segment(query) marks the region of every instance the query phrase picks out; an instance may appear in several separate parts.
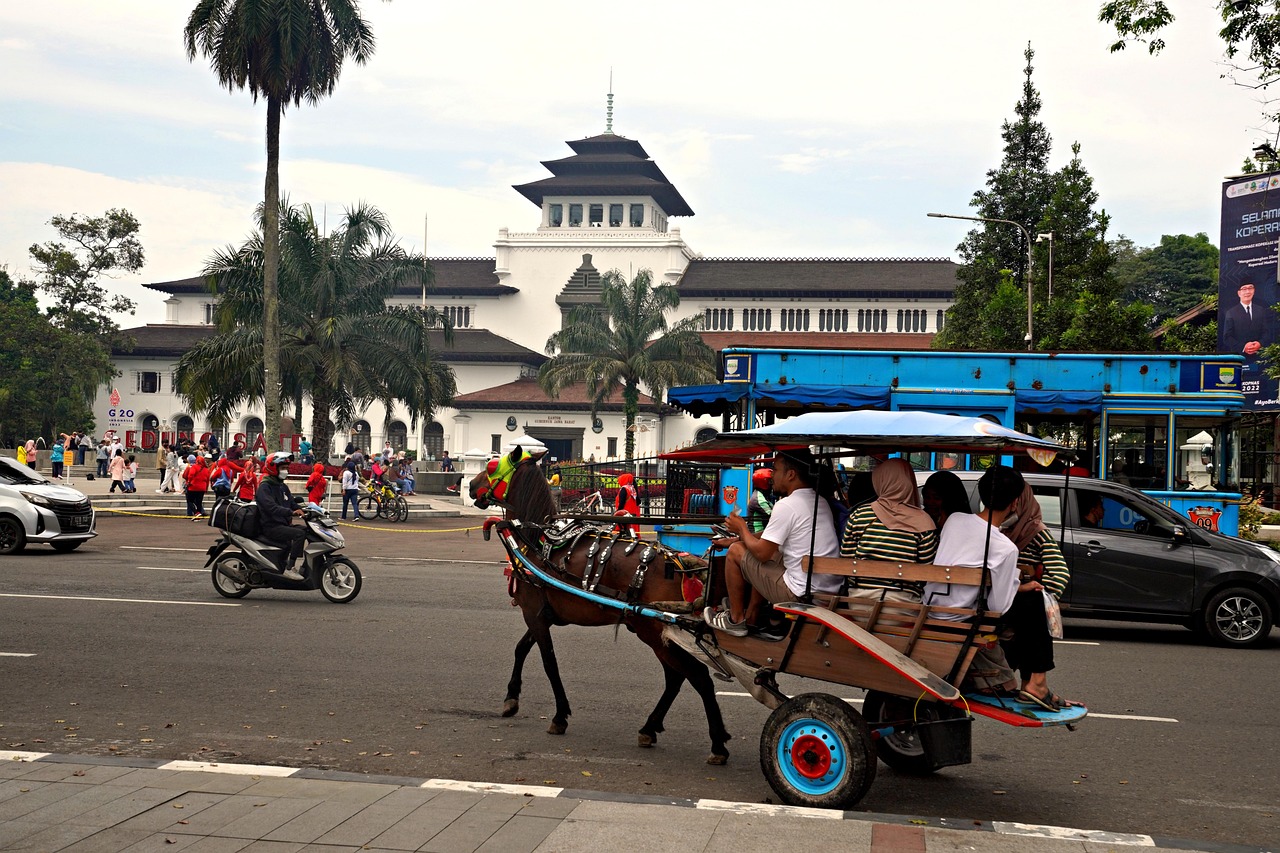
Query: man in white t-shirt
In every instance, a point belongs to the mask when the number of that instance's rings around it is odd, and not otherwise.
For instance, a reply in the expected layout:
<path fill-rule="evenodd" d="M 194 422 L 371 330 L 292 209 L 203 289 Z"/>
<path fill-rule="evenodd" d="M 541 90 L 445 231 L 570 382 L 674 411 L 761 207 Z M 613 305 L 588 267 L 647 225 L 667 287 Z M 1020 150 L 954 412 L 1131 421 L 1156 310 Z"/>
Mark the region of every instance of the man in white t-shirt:
<path fill-rule="evenodd" d="M 940 536 L 935 565 L 981 567 L 985 559 L 990 575 L 986 606 L 988 611 L 1005 612 L 1012 603 L 1020 582 L 1017 546 L 998 528 L 1009 518 L 1011 505 L 1025 488 L 1021 474 L 1007 466 L 995 466 L 987 471 L 978 482 L 978 492 L 984 508 L 978 514 L 954 513 L 948 516 Z M 1018 683 L 997 642 L 990 648 L 979 645 L 965 679 L 966 685 L 986 693 L 1016 700 Z M 925 587 L 923 602 L 932 605 L 973 609 L 977 607 L 979 595 L 978 586 L 930 582 Z M 963 615 L 934 612 L 932 618 L 960 621 Z"/>
<path fill-rule="evenodd" d="M 725 570 L 729 608 L 718 610 L 709 606 L 704 612 L 704 619 L 715 628 L 733 636 L 746 636 L 748 625 L 755 623 L 765 602 L 774 603 L 798 600 L 806 591 L 806 572 L 803 561 L 812 544 L 814 556 L 837 556 L 840 548 L 829 503 L 815 491 L 817 472 L 815 461 L 807 449 L 778 453 L 774 463 L 773 490 L 779 495 L 764 531 L 757 536 L 736 510 L 725 521 L 732 536 L 731 540 L 717 540 L 718 545 L 730 541 Z M 813 574 L 811 589 L 816 592 L 836 592 L 843 579 L 838 575 Z M 817 504 L 815 537 L 815 500 Z"/>

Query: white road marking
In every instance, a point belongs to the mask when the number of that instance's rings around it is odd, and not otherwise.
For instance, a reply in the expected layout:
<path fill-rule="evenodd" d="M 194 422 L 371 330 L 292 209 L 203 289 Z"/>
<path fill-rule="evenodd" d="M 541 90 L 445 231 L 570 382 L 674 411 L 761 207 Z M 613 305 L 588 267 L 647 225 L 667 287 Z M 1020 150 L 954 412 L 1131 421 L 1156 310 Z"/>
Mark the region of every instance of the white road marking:
<path fill-rule="evenodd" d="M 169 551 L 184 552 L 207 553 L 207 549 L 195 548 L 177 548 L 153 546 L 118 546 L 123 550 Z"/>
<path fill-rule="evenodd" d="M 1176 801 L 1188 805 L 1217 808 L 1255 811 L 1265 813 L 1273 813 L 1279 808 L 1275 805 L 1234 804 L 1211 800 L 1187 799 L 1179 799 Z"/>
<path fill-rule="evenodd" d="M 0 593 L 0 597 L 40 599 L 75 600 L 128 603 L 165 604 L 199 606 L 218 606 L 239 607 L 240 603 L 206 602 L 163 600 L 133 599 L 99 597 L 56 595 L 47 595 Z"/>
<path fill-rule="evenodd" d="M 148 570 L 197 573 L 204 573 L 208 569 L 200 568 L 186 568 L 166 567 L 144 566 L 138 566 L 137 568 L 141 570 Z"/>
<path fill-rule="evenodd" d="M 7 657 L 31 657 L 36 656 L 35 653 L 28 653 L 6 652 L 0 652 L 0 656 Z"/>
<path fill-rule="evenodd" d="M 740 814 L 752 814 L 774 816 L 786 815 L 825 819 L 844 820 L 844 814 L 841 810 L 771 804 L 737 802 L 708 799 L 698 799 L 695 803 L 695 808 L 701 810 L 731 811 Z"/>
<path fill-rule="evenodd" d="M 420 788 L 442 790 L 509 794 L 521 796 L 550 797 L 556 797 L 565 789 L 561 787 L 492 783 L 485 783 L 439 779 L 430 779 L 417 786 Z"/>
<path fill-rule="evenodd" d="M 288 777 L 298 772 L 300 768 L 262 765 L 224 764 L 213 762 L 207 762 L 180 760 L 175 760 L 162 765 L 156 769 L 161 770 L 184 771 L 207 771 L 237 775 L 283 777 Z"/>
<path fill-rule="evenodd" d="M 439 563 L 450 563 L 484 565 L 502 565 L 506 563 L 506 560 L 494 561 L 464 560 L 455 560 L 434 558 L 416 557 L 403 557 L 377 556 L 369 559 L 392 561 L 405 561 Z"/>
<path fill-rule="evenodd" d="M 1056 645 L 1068 645 L 1091 646 L 1100 646 L 1101 642 L 1091 641 L 1073 641 L 1056 639 L 1052 641 Z"/>
<path fill-rule="evenodd" d="M 1138 834 L 1118 833 L 1094 830 L 1085 830 L 1053 826 L 1024 824 L 1013 822 L 994 821 L 991 826 L 996 833 L 1040 837 L 1068 840 L 1091 841 L 1106 844 L 1115 844 L 1154 847 L 1156 842 L 1149 836 Z"/>
<path fill-rule="evenodd" d="M 0 750 L 0 761 L 7 761 L 30 762 L 38 761 L 50 755 L 52 753 Z"/>

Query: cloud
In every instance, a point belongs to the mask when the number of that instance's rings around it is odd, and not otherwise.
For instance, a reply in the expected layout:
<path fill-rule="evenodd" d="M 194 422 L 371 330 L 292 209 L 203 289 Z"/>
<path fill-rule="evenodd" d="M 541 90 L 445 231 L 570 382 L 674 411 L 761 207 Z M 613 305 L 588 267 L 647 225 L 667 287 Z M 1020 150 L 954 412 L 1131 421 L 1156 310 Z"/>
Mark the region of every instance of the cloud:
<path fill-rule="evenodd" d="M 848 149 L 831 149 L 805 148 L 798 151 L 780 155 L 771 155 L 770 159 L 777 161 L 780 171 L 802 174 L 809 174 L 829 163 L 839 161 L 847 161 L 853 156 L 854 152 Z"/>

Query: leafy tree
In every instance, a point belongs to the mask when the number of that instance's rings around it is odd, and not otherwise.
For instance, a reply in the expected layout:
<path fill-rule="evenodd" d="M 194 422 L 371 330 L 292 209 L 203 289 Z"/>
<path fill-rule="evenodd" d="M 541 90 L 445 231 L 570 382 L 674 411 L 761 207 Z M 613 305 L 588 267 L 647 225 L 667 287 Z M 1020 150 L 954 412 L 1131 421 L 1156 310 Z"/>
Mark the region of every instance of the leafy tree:
<path fill-rule="evenodd" d="M 432 278 L 424 258 L 410 256 L 392 240 L 388 219 L 376 208 L 363 204 L 347 210 L 338 226 L 324 236 L 309 206 L 293 207 L 286 202 L 280 209 L 281 260 L 280 275 L 283 386 L 292 395 L 309 397 L 312 405 L 311 435 L 322 456 L 331 446 L 335 422 L 348 425 L 373 400 L 381 401 L 388 412 L 396 402 L 404 404 L 415 423 L 451 400 L 457 389 L 452 371 L 433 351 L 428 337 L 443 322 L 434 310 L 387 306 L 387 301 L 403 283 L 420 289 Z M 264 399 L 262 310 L 265 249 L 263 237 L 256 233 L 244 245 L 215 253 L 203 269 L 218 300 L 215 318 L 219 333 L 192 348 L 179 361 L 176 378 L 179 391 L 195 410 L 206 411 L 215 424 L 226 424 L 235 408 Z"/>
<path fill-rule="evenodd" d="M 1022 230 L 1003 223 L 984 223 L 969 233 L 957 249 L 965 264 L 958 274 L 955 305 L 948 311 L 946 325 L 935 340 L 935 347 L 973 349 L 1022 349 L 1026 322 L 994 329 L 981 321 L 982 310 L 1002 280 L 1002 271 L 1009 270 L 1025 290 L 1028 250 Z M 1052 182 L 1048 164 L 1052 138 L 1038 117 L 1041 107 L 1040 96 L 1032 82 L 1034 52 L 1029 45 L 1024 53 L 1026 63 L 1022 95 L 1015 108 L 1016 120 L 1003 122 L 1004 155 L 1000 166 L 987 172 L 986 190 L 976 191 L 970 205 L 978 218 L 1010 220 L 1033 232 L 1052 195 Z"/>
<path fill-rule="evenodd" d="M 660 396 L 670 387 L 711 381 L 715 375 L 715 352 L 700 338 L 701 316 L 682 319 L 668 327 L 666 313 L 679 307 L 679 291 L 672 285 L 653 286 L 650 270 L 641 270 L 629 284 L 617 269 L 603 275 L 600 306 L 579 305 L 568 314 L 562 330 L 549 336 L 545 352 L 553 357 L 542 365 L 538 376 L 541 387 L 553 398 L 570 386 L 584 381 L 594 411 L 621 389 L 626 427 L 625 455 L 628 460 L 634 458 L 634 424 L 639 408 L 641 385 L 653 396 Z"/>
<path fill-rule="evenodd" d="M 109 294 L 99 280 L 116 272 L 132 273 L 141 269 L 145 260 L 143 248 L 138 238 L 139 221 L 125 209 L 111 209 L 100 217 L 72 216 L 54 216 L 50 221 L 63 240 L 31 245 L 29 250 L 38 279 L 38 287 L 53 299 L 49 315 L 54 324 L 64 329 L 107 336 L 118 330 L 112 314 L 133 313 L 137 305 L 125 296 Z"/>
<path fill-rule="evenodd" d="M 1161 334 L 1157 338 L 1159 351 L 1189 354 L 1212 354 L 1218 352 L 1218 328 L 1216 319 L 1218 299 L 1216 291 L 1204 298 L 1200 304 L 1206 309 L 1209 319 L 1203 323 L 1190 322 L 1178 323 L 1172 316 L 1161 323 Z"/>
<path fill-rule="evenodd" d="M 1111 244 L 1118 257 L 1114 273 L 1126 300 L 1150 305 L 1153 309 L 1153 323 L 1159 325 L 1202 302 L 1205 298 L 1217 292 L 1219 265 L 1219 252 L 1204 232 L 1193 235 L 1163 235 L 1158 246 L 1136 249 L 1131 242 L 1123 239 Z"/>
<path fill-rule="evenodd" d="M 33 285 L 25 282 L 15 283 L 6 271 L 0 268 L 0 341 L 21 342 L 21 346 L 0 347 L 0 442 L 11 447 L 17 441 L 78 428 L 93 429 L 94 421 L 91 405 L 100 386 L 110 380 L 115 373 L 109 355 L 96 336 L 57 327 L 38 308 Z"/>
<path fill-rule="evenodd" d="M 190 61 L 200 52 L 208 59 L 220 83 L 231 91 L 248 88 L 255 102 L 262 96 L 267 100 L 266 142 L 267 158 L 264 198 L 262 313 L 264 371 L 271 381 L 265 383 L 265 433 L 270 446 L 278 445 L 281 411 L 281 329 L 278 280 L 280 256 L 278 224 L 280 131 L 281 116 L 288 105 L 315 104 L 334 91 L 343 63 L 349 57 L 361 65 L 373 55 L 374 37 L 355 0 L 200 0 L 184 27 L 184 43 Z"/>

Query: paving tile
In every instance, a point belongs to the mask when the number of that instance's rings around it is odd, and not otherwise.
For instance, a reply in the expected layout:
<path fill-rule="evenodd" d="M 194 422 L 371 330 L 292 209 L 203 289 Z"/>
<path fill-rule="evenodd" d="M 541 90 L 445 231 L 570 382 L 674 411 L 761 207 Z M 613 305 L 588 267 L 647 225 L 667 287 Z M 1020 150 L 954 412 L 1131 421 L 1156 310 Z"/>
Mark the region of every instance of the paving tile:
<path fill-rule="evenodd" d="M 24 788 L 26 793 L 30 793 L 32 790 L 51 784 L 45 782 L 24 780 L 20 779 L 6 779 L 0 781 L 0 802 L 13 797 L 24 795 Z"/>
<path fill-rule="evenodd" d="M 421 848 L 465 813 L 465 809 L 450 809 L 437 807 L 429 802 L 387 828 L 367 843 L 372 847 L 400 850 L 417 850 Z M 328 837 L 322 837 L 319 841 L 326 841 Z M 337 831 L 341 831 L 344 827 L 339 827 Z"/>
<path fill-rule="evenodd" d="M 186 853 L 238 853 L 252 842 L 248 840 L 217 837 L 198 838 L 194 843 L 187 847 L 183 848 Z"/>
<path fill-rule="evenodd" d="M 737 853 L 759 847 L 765 838 L 790 839 L 803 839 L 801 846 L 807 849 L 824 850 L 838 850 L 842 853 L 865 853 L 873 848 L 873 824 L 865 821 L 827 820 L 780 814 L 745 814 L 721 813 L 722 817 L 715 829 L 705 849 L 705 853 Z M 888 850 L 898 850 L 891 845 Z"/>
<path fill-rule="evenodd" d="M 361 811 L 366 806 L 356 803 L 333 802 L 327 801 L 318 804 L 263 836 L 264 840 L 287 841 L 310 843 L 337 827 Z"/>
<path fill-rule="evenodd" d="M 704 850 L 726 814 L 722 812 L 637 804 L 623 804 L 600 801 L 584 801 L 548 835 L 536 849 L 540 853 L 560 853 L 571 850 L 625 850 L 629 853 L 668 853 L 673 850 Z M 775 840 L 782 837 L 769 834 L 769 838 Z"/>
<path fill-rule="evenodd" d="M 182 793 L 170 791 L 171 799 L 161 803 L 129 819 L 121 824 L 130 828 L 159 832 L 178 825 L 180 821 L 185 820 L 189 823 L 193 816 L 223 801 L 229 795 L 213 793 Z"/>
<path fill-rule="evenodd" d="M 143 831 L 126 829 L 118 827 L 112 827 L 96 830 L 93 834 L 62 849 L 68 853 L 115 853 L 142 840 L 149 834 Z"/>
<path fill-rule="evenodd" d="M 71 783 L 92 785 L 97 784 L 104 784 L 136 772 L 136 768 L 113 765 L 83 765 L 74 769 L 71 773 L 60 780 Z"/>
<path fill-rule="evenodd" d="M 115 784 L 134 785 L 144 787 L 162 787 L 164 781 L 179 775 L 179 771 L 161 770 L 146 768 L 136 768 L 124 767 L 125 773 L 107 781 L 106 784 Z"/>
<path fill-rule="evenodd" d="M 63 782 L 50 785 L 64 791 L 69 791 L 71 795 L 57 800 L 26 814 L 28 818 L 53 824 L 75 820 L 80 823 L 101 828 L 112 825 L 154 805 L 154 801 L 143 808 L 137 808 L 115 820 L 105 821 L 78 821 L 81 816 L 114 802 L 130 796 L 135 792 L 127 788 L 116 786 L 104 786 L 86 787 Z"/>
<path fill-rule="evenodd" d="M 284 842 L 276 842 L 257 840 L 242 849 L 242 853 L 294 853 L 303 849 L 304 845 L 296 843 Z"/>
<path fill-rule="evenodd" d="M 931 853 L 971 853 L 977 849 L 985 853 L 1026 853 L 1031 850 L 1037 853 L 1082 853 L 1085 849 L 1084 842 L 1033 836 L 1024 836 L 991 832 L 964 832 L 949 830 L 926 829 L 926 849 Z"/>
<path fill-rule="evenodd" d="M 518 814 L 525 816 L 565 818 L 583 801 L 565 797 L 535 797 L 527 797 L 524 805 Z"/>
<path fill-rule="evenodd" d="M 59 781 L 71 776 L 78 771 L 88 772 L 92 765 L 87 765 L 57 762 L 43 762 L 32 762 L 30 772 L 23 774 L 23 778 L 47 781 Z"/>
<path fill-rule="evenodd" d="M 222 830 L 227 825 L 242 818 L 255 810 L 255 804 L 266 801 L 259 799 L 230 795 L 196 814 L 186 818 L 189 824 L 170 826 L 166 831 L 182 834 L 209 835 L 226 835 Z"/>
<path fill-rule="evenodd" d="M 527 798 L 521 795 L 513 794 L 491 794 L 485 795 L 481 801 L 472 806 L 469 811 L 509 817 L 519 813 L 524 806 Z"/>
<path fill-rule="evenodd" d="M 291 778 L 264 778 L 239 793 L 250 796 L 290 797 L 362 804 L 370 804 L 401 788 L 395 786 L 353 782 L 322 780 L 306 780 Z"/>
<path fill-rule="evenodd" d="M 419 849 L 424 853 L 473 853 L 494 835 L 511 818 L 500 813 L 470 810 L 450 823 Z"/>
<path fill-rule="evenodd" d="M 11 853 L 52 853 L 68 846 L 99 831 L 96 828 L 66 824 L 58 824 L 24 837 L 4 848 Z"/>
<path fill-rule="evenodd" d="M 0 850 L 9 850 L 11 844 L 15 843 L 21 839 L 47 828 L 49 824 L 23 819 L 0 822 Z"/>
<path fill-rule="evenodd" d="M 99 807 L 68 818 L 68 822 L 88 825 L 115 826 L 173 800 L 177 795 L 175 791 L 153 788 L 143 788 L 126 794 Z M 97 790 L 114 790 L 111 788 L 103 787 Z"/>
<path fill-rule="evenodd" d="M 262 777 L 256 777 L 227 774 L 209 773 L 198 771 L 168 771 L 172 775 L 146 783 L 151 787 L 181 788 L 185 790 L 226 793 L 238 793 L 260 781 Z"/>
<path fill-rule="evenodd" d="M 48 783 L 29 783 L 29 789 L 25 793 L 20 789 L 28 786 L 21 785 L 17 796 L 0 801 L 0 823 L 17 818 L 23 817 L 57 802 L 74 796 L 82 790 L 76 786 Z"/>
<path fill-rule="evenodd" d="M 477 849 L 476 853 L 532 853 L 561 822 L 558 818 L 517 815 L 506 822 Z M 738 848 L 738 853 L 747 848 Z"/>
<path fill-rule="evenodd" d="M 320 803 L 312 799 L 247 797 L 240 796 L 253 802 L 253 807 L 246 813 L 222 826 L 216 834 L 225 836 L 261 839 Z"/>
<path fill-rule="evenodd" d="M 415 811 L 434 799 L 436 793 L 412 788 L 400 788 L 354 814 L 349 818 L 313 840 L 320 844 L 342 845 L 346 844 L 363 845 L 369 843 Z M 414 849 L 431 836 L 424 836 L 416 843 L 408 843 L 400 849 Z M 450 820 L 462 812 L 460 808 L 450 816 Z"/>

